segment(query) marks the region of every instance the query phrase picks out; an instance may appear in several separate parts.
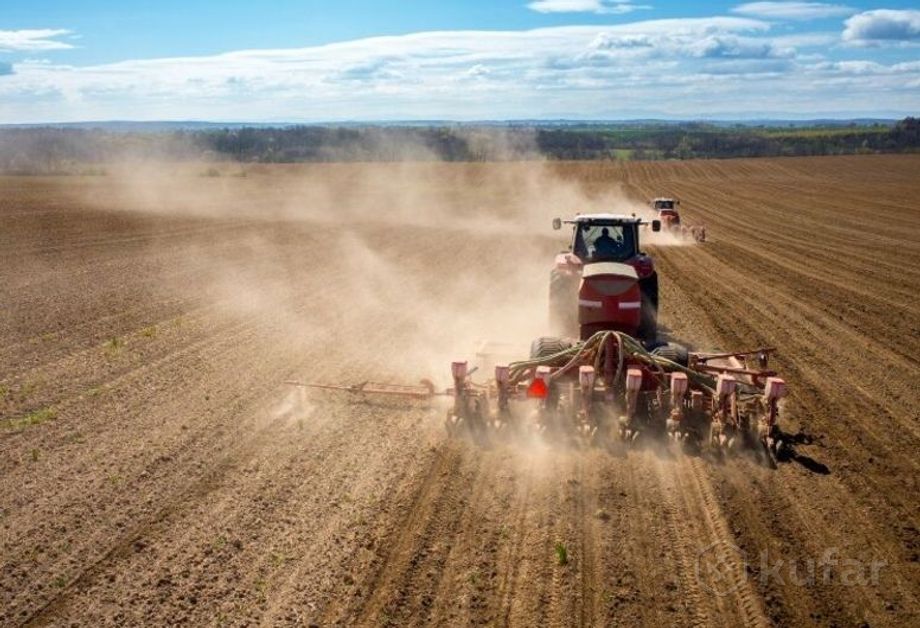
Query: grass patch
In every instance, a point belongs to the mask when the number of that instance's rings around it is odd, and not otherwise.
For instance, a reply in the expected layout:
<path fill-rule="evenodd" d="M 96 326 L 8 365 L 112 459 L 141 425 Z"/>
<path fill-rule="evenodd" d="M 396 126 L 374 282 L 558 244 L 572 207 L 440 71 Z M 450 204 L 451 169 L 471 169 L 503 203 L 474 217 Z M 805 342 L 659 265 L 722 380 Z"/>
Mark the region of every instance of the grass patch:
<path fill-rule="evenodd" d="M 560 566 L 564 566 L 568 564 L 569 560 L 566 545 L 560 541 L 555 544 L 555 551 L 557 562 Z"/>
<path fill-rule="evenodd" d="M 41 382 L 37 379 L 32 381 L 24 382 L 15 393 L 12 389 L 4 387 L 4 393 L 0 395 L 0 400 L 4 400 L 7 399 L 21 403 L 26 402 L 30 396 L 38 390 Z"/>
<path fill-rule="evenodd" d="M 151 338 L 156 337 L 157 333 L 158 333 L 158 329 L 156 325 L 152 325 L 142 329 L 141 334 L 147 338 Z"/>
<path fill-rule="evenodd" d="M 7 427 L 13 429 L 22 429 L 38 425 L 57 418 L 57 414 L 55 410 L 49 407 L 33 411 L 26 415 L 20 418 L 11 420 L 7 423 Z"/>
<path fill-rule="evenodd" d="M 259 599 L 264 600 L 266 599 L 269 588 L 269 584 L 266 579 L 262 578 L 258 578 L 254 583 L 254 588 L 257 595 Z"/>
<path fill-rule="evenodd" d="M 112 338 L 104 343 L 103 347 L 106 352 L 110 354 L 115 354 L 119 352 L 124 348 L 125 342 L 117 336 L 113 336 Z"/>
<path fill-rule="evenodd" d="M 86 443 L 86 440 L 83 435 L 79 432 L 72 432 L 65 437 L 64 442 L 68 444 L 76 444 L 81 445 Z"/>

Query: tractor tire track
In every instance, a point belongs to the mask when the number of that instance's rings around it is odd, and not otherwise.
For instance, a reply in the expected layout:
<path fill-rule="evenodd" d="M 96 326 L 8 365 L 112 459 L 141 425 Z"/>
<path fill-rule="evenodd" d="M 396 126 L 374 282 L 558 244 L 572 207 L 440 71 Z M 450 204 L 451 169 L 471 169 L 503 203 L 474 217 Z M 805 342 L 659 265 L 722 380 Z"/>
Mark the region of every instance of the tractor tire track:
<path fill-rule="evenodd" d="M 457 499 L 457 484 L 463 482 L 457 471 L 461 463 L 460 453 L 453 447 L 440 449 L 413 501 L 396 531 L 396 537 L 386 544 L 392 548 L 387 552 L 380 565 L 365 587 L 373 592 L 357 611 L 355 621 L 359 625 L 388 624 L 397 618 L 390 618 L 389 614 L 404 611 L 407 598 L 411 591 L 410 582 L 421 569 L 422 561 L 418 554 L 419 550 L 429 548 L 437 536 L 447 524 L 446 519 L 451 515 Z M 409 619 L 403 616 L 399 618 L 400 623 Z"/>

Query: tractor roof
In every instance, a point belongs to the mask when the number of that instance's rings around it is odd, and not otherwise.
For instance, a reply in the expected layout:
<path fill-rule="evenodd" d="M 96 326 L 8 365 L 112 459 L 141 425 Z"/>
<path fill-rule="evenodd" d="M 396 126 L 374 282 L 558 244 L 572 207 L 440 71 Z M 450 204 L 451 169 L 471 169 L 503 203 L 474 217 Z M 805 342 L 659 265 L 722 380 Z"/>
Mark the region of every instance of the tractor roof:
<path fill-rule="evenodd" d="M 641 221 L 641 219 L 635 216 L 609 213 L 599 213 L 595 214 L 580 214 L 575 217 L 572 222 L 582 223 L 591 222 L 612 222 L 637 223 Z"/>

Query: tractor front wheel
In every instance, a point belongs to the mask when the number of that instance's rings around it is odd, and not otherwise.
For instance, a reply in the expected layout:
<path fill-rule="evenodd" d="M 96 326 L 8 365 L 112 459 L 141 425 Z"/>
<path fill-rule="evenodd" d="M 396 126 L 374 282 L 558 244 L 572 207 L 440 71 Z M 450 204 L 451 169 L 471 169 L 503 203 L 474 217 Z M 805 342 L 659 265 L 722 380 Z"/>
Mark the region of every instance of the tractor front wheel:
<path fill-rule="evenodd" d="M 539 337 L 532 342 L 530 350 L 530 359 L 541 359 L 569 349 L 573 346 L 573 341 L 557 337 Z"/>

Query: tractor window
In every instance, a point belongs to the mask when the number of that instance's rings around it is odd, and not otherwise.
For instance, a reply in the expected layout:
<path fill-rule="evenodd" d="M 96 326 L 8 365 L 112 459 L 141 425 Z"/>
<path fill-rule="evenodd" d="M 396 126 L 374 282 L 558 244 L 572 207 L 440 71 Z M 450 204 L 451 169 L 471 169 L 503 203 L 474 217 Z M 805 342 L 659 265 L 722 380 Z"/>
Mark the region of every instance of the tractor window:
<path fill-rule="evenodd" d="M 655 202 L 655 208 L 661 210 L 661 209 L 670 210 L 674 209 L 674 202 L 670 200 L 660 200 Z"/>
<path fill-rule="evenodd" d="M 611 224 L 577 224 L 575 239 L 574 252 L 578 257 L 587 262 L 600 261 L 622 261 L 633 257 L 636 253 L 636 247 L 634 229 L 633 225 Z"/>

